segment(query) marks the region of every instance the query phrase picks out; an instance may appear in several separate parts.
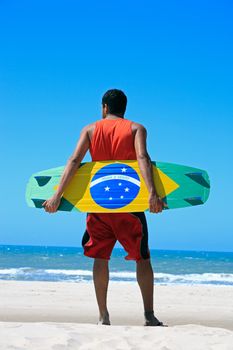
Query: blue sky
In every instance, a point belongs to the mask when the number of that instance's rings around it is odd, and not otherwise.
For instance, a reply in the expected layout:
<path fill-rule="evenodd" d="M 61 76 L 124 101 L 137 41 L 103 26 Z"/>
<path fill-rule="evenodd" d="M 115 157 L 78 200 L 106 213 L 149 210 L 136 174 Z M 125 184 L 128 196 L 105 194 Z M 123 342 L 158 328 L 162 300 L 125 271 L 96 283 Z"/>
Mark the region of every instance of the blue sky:
<path fill-rule="evenodd" d="M 210 198 L 204 206 L 167 211 L 159 215 L 147 214 L 151 248 L 167 249 L 214 250 L 233 251 L 232 178 L 233 174 L 232 153 L 233 111 L 233 6 L 231 1 L 117 1 L 10 1 L 2 0 L 0 4 L 0 75 L 1 185 L 1 204 L 0 244 L 23 244 L 80 246 L 85 224 L 85 214 L 59 213 L 52 215 L 27 207 L 24 198 L 26 183 L 32 173 L 65 164 L 75 146 L 83 126 L 101 117 L 101 97 L 108 88 L 121 88 L 128 96 L 127 118 L 143 124 L 148 128 L 148 151 L 154 160 L 184 164 L 206 169 L 210 176 L 212 188 Z"/>

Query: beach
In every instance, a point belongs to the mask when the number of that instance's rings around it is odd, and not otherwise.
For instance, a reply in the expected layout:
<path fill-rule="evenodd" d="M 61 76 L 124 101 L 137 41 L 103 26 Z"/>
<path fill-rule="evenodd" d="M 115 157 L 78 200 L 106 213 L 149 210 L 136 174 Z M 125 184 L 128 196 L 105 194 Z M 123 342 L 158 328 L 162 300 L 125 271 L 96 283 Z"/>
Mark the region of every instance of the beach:
<path fill-rule="evenodd" d="M 108 304 L 111 322 L 111 326 L 97 325 L 98 319 L 98 310 L 95 298 L 93 282 L 68 282 L 10 281 L 0 280 L 0 350 L 9 349 L 56 349 L 147 349 L 152 347 L 157 350 L 210 349 L 233 350 L 233 309 L 232 286 L 202 285 L 154 285 L 154 296 L 155 314 L 158 319 L 164 322 L 168 327 L 144 327 L 143 309 L 139 287 L 136 283 L 118 282 L 109 281 Z"/>

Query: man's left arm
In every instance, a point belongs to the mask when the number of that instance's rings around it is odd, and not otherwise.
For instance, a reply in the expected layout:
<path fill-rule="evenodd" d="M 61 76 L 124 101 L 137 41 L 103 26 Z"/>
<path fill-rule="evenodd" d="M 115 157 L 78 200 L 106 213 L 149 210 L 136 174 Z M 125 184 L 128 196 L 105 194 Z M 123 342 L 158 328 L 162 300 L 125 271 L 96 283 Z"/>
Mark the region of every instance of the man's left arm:
<path fill-rule="evenodd" d="M 56 212 L 60 204 L 61 198 L 65 189 L 70 182 L 78 168 L 79 168 L 80 164 L 89 148 L 90 142 L 88 132 L 88 126 L 86 126 L 81 133 L 75 149 L 73 153 L 69 159 L 67 163 L 63 173 L 57 190 L 53 196 L 42 204 L 44 207 L 46 212 L 52 213 Z"/>

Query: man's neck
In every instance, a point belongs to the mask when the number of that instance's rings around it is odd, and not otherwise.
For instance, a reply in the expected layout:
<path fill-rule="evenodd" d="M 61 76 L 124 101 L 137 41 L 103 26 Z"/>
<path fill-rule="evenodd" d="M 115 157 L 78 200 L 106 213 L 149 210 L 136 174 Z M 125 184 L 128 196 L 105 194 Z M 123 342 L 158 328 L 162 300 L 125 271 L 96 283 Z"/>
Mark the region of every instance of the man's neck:
<path fill-rule="evenodd" d="M 119 114 L 120 115 L 114 114 L 107 114 L 105 118 L 106 119 L 122 119 L 125 117 L 123 116 Z"/>

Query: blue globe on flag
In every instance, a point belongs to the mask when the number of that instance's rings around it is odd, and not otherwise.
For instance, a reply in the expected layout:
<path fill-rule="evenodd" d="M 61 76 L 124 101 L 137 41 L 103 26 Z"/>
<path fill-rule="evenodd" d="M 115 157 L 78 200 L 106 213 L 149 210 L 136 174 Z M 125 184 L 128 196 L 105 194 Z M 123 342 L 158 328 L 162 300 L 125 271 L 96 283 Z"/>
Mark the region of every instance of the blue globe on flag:
<path fill-rule="evenodd" d="M 121 163 L 113 163 L 105 166 L 98 171 L 96 173 L 93 177 L 90 184 L 90 192 L 93 199 L 96 203 L 102 207 L 109 209 L 114 209 L 121 208 L 127 205 L 133 201 L 139 193 L 140 187 L 140 179 L 137 173 L 133 168 L 128 165 Z"/>

